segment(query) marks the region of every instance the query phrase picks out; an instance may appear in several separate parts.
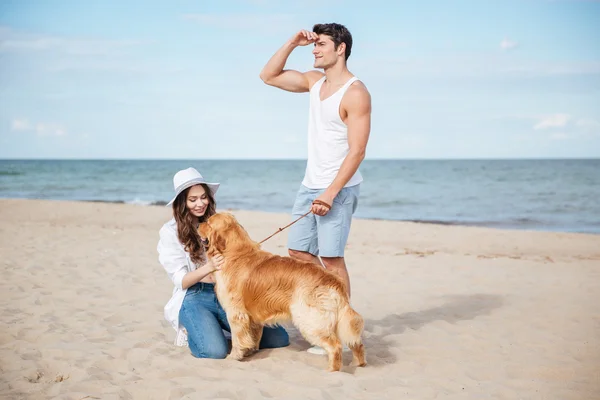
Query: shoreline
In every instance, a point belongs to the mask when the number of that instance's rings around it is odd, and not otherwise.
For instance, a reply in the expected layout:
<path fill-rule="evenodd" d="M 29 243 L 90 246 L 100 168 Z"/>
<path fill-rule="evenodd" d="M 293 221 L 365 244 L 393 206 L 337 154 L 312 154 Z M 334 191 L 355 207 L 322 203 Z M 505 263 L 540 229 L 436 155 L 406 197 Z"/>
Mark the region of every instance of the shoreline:
<path fill-rule="evenodd" d="M 512 225 L 508 222 L 496 221 L 478 221 L 474 222 L 462 221 L 429 220 L 411 219 L 394 219 L 370 217 L 360 217 L 354 216 L 352 220 L 375 221 L 382 221 L 404 223 L 426 225 L 489 229 L 522 232 L 529 232 L 573 234 L 600 236 L 600 232 L 573 230 L 559 230 L 541 227 L 533 227 L 529 226 L 519 227 Z M 0 197 L 0 201 L 44 201 L 70 203 L 86 203 L 109 204 L 145 207 L 165 208 L 167 201 L 143 202 L 130 202 L 122 200 L 78 200 L 56 199 L 18 198 L 4 198 Z M 249 209 L 223 208 L 222 211 L 239 212 L 251 212 L 264 213 L 276 215 L 285 215 L 289 216 L 291 214 L 281 211 L 269 211 L 258 209 Z"/>

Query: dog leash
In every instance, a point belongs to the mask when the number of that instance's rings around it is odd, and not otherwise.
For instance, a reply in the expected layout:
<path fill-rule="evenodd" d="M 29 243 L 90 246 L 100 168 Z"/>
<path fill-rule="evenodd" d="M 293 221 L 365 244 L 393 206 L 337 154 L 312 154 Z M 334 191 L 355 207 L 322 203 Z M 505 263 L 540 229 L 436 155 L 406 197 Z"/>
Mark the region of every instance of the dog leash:
<path fill-rule="evenodd" d="M 298 218 L 292 222 L 282 228 L 278 228 L 278 230 L 266 238 L 259 242 L 259 244 L 261 244 L 275 235 L 279 233 L 295 223 L 301 219 L 305 217 L 312 212 L 310 209 L 309 211 Z M 332 207 L 330 205 L 322 201 L 318 200 L 314 200 L 312 204 L 314 204 L 321 205 L 325 207 L 329 210 Z"/>

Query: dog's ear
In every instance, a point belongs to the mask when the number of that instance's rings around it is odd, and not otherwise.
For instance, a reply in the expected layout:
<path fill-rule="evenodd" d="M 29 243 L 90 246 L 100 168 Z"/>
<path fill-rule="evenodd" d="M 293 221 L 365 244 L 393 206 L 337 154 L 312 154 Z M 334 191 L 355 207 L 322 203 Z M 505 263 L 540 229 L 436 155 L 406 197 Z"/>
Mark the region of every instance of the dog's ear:
<path fill-rule="evenodd" d="M 206 229 L 206 222 L 201 222 L 203 223 L 200 223 L 197 229 L 197 233 L 202 237 L 207 237 L 204 234 L 204 233 Z"/>
<path fill-rule="evenodd" d="M 224 238 L 218 232 L 213 229 L 210 229 L 209 238 L 209 242 L 211 247 L 215 250 L 221 253 L 225 250 L 226 244 L 226 242 Z"/>
<path fill-rule="evenodd" d="M 223 253 L 226 247 L 226 243 L 225 239 L 220 236 L 222 235 L 216 235 L 216 238 L 215 247 L 219 253 Z"/>

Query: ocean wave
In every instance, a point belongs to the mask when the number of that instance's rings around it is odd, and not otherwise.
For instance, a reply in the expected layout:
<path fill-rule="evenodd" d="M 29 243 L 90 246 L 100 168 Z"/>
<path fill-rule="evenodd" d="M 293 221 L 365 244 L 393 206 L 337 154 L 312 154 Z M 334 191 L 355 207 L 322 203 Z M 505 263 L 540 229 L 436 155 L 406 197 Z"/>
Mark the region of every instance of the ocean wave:
<path fill-rule="evenodd" d="M 404 199 L 388 200 L 375 200 L 365 199 L 363 202 L 364 207 L 375 208 L 384 208 L 398 206 L 406 206 L 421 205 L 426 203 L 417 201 Z"/>
<path fill-rule="evenodd" d="M 142 200 L 138 198 L 135 198 L 135 199 L 127 201 L 126 202 L 127 204 L 142 205 L 146 206 L 148 205 L 152 205 L 152 201 L 148 200 Z"/>
<path fill-rule="evenodd" d="M 87 199 L 82 201 L 91 202 L 101 203 L 118 204 L 129 204 L 147 206 L 164 206 L 168 203 L 165 201 L 158 201 L 142 200 L 137 198 L 132 200 L 127 201 L 123 200 L 117 200 L 95 199 Z"/>
<path fill-rule="evenodd" d="M 87 199 L 83 200 L 80 200 L 86 202 L 100 203 L 119 204 L 125 204 L 125 201 L 119 200 L 112 200 L 94 199 Z"/>
<path fill-rule="evenodd" d="M 551 222 L 528 218 L 518 218 L 510 219 L 503 220 L 472 220 L 450 219 L 446 220 L 440 219 L 404 219 L 403 221 L 416 223 L 441 225 L 462 226 L 496 227 L 521 228 L 534 227 L 553 226 Z"/>
<path fill-rule="evenodd" d="M 550 221 L 523 217 L 525 218 L 508 218 L 504 220 L 460 220 L 454 219 L 450 220 L 434 219 L 397 219 L 401 221 L 425 224 L 429 224 L 455 226 L 460 226 L 483 227 L 501 229 L 507 229 L 545 231 L 577 232 L 581 233 L 596 234 L 600 234 L 600 223 L 591 222 L 587 221 L 583 224 L 572 226 L 565 225 L 558 221 Z"/>

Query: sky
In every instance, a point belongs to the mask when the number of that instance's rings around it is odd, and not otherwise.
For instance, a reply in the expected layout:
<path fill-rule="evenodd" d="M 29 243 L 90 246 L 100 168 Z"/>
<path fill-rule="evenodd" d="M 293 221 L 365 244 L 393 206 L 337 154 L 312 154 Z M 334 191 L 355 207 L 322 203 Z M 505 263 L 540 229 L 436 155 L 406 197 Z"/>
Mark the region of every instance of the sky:
<path fill-rule="evenodd" d="M 587 0 L 453 1 L 372 1 L 203 0 L 189 1 L 91 0 L 1 0 L 0 5 L 0 158 L 104 159 L 305 159 L 309 94 L 290 93 L 263 84 L 258 75 L 272 54 L 300 29 L 311 29 L 314 23 L 339 22 L 352 32 L 354 44 L 347 68 L 364 83 L 372 96 L 372 123 L 366 159 L 547 158 L 600 157 L 600 2 Z M 313 69 L 312 46 L 295 49 L 285 67 L 304 71 Z"/>

